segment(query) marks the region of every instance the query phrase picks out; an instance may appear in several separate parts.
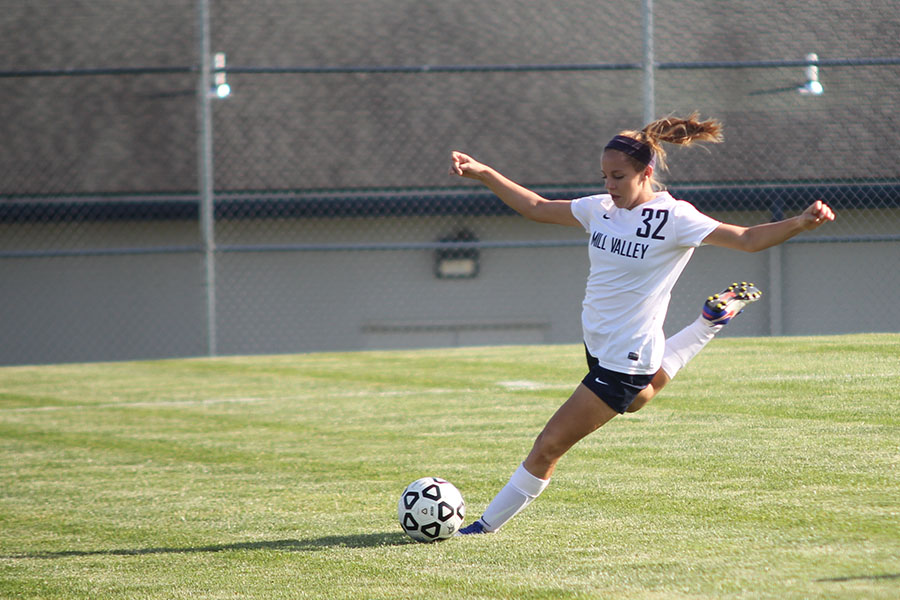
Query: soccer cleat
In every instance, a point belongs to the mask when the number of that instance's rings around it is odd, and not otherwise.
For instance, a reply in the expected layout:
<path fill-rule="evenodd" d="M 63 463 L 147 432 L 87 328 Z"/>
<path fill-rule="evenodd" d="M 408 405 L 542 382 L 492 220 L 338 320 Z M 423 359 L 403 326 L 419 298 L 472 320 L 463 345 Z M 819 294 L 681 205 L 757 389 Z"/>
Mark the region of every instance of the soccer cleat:
<path fill-rule="evenodd" d="M 485 529 L 483 524 L 479 519 L 469 525 L 458 530 L 457 535 L 461 535 L 482 534 L 491 533 Z"/>
<path fill-rule="evenodd" d="M 746 305 L 759 299 L 763 293 L 752 283 L 743 282 L 739 283 L 733 283 L 723 291 L 708 298 L 703 307 L 702 316 L 714 325 L 724 325 L 737 315 L 741 313 Z"/>

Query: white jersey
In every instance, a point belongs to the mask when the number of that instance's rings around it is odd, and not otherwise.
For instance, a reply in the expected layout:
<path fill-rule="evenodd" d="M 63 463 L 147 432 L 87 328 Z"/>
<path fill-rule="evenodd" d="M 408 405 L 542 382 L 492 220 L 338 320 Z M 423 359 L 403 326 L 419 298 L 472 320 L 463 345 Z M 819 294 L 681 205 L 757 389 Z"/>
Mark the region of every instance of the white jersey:
<path fill-rule="evenodd" d="M 589 249 L 590 269 L 583 306 L 582 319 L 585 345 L 604 368 L 626 374 L 654 374 L 660 367 L 665 345 L 663 326 L 673 288 L 696 247 L 721 223 L 701 213 L 691 203 L 674 199 L 668 192 L 657 192 L 652 200 L 629 210 L 617 208 L 608 194 L 578 198 L 571 203 L 572 213 L 590 235 Z"/>

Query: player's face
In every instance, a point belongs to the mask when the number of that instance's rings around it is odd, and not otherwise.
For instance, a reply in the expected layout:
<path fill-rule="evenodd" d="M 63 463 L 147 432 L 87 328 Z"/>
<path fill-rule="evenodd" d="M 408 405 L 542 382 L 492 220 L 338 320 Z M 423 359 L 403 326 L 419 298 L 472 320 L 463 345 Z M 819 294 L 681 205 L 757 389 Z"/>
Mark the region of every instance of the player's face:
<path fill-rule="evenodd" d="M 615 205 L 620 208 L 630 209 L 650 199 L 652 195 L 646 170 L 638 172 L 624 153 L 614 150 L 605 150 L 601 158 L 601 168 L 607 192 L 611 195 Z"/>

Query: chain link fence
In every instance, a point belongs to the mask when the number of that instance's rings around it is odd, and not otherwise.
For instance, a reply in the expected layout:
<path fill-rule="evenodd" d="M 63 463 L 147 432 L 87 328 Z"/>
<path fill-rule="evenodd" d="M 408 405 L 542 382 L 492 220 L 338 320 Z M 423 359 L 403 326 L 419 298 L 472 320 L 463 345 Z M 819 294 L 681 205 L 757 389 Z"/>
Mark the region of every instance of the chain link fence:
<path fill-rule="evenodd" d="M 792 215 L 820 197 L 839 211 L 835 223 L 753 256 L 715 248 L 700 248 L 676 288 L 665 329 L 672 333 L 696 316 L 703 298 L 734 280 L 755 280 L 767 295 L 723 335 L 791 335 L 900 330 L 898 318 L 873 301 L 900 293 L 900 148 L 892 141 L 900 127 L 900 19 L 894 2 L 660 1 L 619 3 L 578 0 L 542 3 L 507 0 L 491 3 L 412 1 L 249 2 L 104 0 L 88 4 L 13 3 L 0 26 L 0 94 L 5 111 L 0 150 L 0 335 L 2 364 L 480 344 L 579 343 L 580 307 L 588 265 L 584 231 L 526 222 L 480 187 L 448 175 L 450 150 L 464 150 L 548 197 L 573 197 L 602 192 L 598 157 L 607 140 L 621 129 L 640 128 L 649 115 L 700 113 L 724 121 L 726 142 L 708 149 L 673 150 L 666 182 L 672 193 L 721 220 L 748 225 Z"/>

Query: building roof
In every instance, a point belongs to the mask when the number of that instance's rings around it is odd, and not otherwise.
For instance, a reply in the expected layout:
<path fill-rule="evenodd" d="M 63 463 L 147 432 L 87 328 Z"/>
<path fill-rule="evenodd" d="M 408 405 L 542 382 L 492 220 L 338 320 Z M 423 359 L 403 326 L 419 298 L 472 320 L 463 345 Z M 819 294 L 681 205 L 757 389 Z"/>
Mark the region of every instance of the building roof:
<path fill-rule="evenodd" d="M 603 69 L 600 65 L 636 66 L 643 60 L 640 3 L 569 1 L 535 3 L 522 0 L 364 3 L 341 0 L 314 3 L 236 0 L 211 4 L 212 51 L 227 53 L 232 97 L 212 103 L 216 188 L 223 190 L 317 190 L 453 186 L 463 183 L 446 175 L 451 149 L 467 151 L 521 182 L 534 185 L 597 184 L 599 152 L 613 133 L 643 126 L 642 72 L 634 68 Z M 657 115 L 698 112 L 724 121 L 726 142 L 710 149 L 679 149 L 671 152 L 669 182 L 896 179 L 900 150 L 888 141 L 900 127 L 900 63 L 851 66 L 848 60 L 900 56 L 900 16 L 893 0 L 786 3 L 774 0 L 728 2 L 659 0 L 654 3 L 655 103 Z M 170 73 L 5 77 L 0 96 L 5 112 L 0 150 L 0 193 L 5 195 L 127 193 L 189 191 L 197 188 L 196 12 L 192 2 L 106 0 L 89 3 L 11 3 L 0 26 L 0 68 L 4 73 L 62 69 L 174 67 Z M 818 53 L 823 95 L 801 95 L 796 89 L 804 83 L 804 66 L 698 69 L 682 63 L 802 60 L 809 53 Z M 258 73 L 252 68 L 437 66 L 571 65 L 562 69 Z"/>

